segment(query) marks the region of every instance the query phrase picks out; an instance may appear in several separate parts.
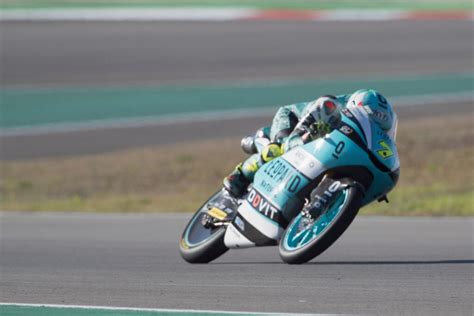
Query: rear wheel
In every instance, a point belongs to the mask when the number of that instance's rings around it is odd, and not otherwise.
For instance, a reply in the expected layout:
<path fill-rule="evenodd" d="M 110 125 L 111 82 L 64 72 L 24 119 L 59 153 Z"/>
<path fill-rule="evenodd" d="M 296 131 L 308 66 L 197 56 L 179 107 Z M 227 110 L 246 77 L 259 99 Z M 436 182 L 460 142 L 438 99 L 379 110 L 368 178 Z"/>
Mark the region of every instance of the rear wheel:
<path fill-rule="evenodd" d="M 224 191 L 219 191 L 214 194 L 207 202 L 203 204 L 193 216 L 187 225 L 182 235 L 179 246 L 181 256 L 189 263 L 207 263 L 217 258 L 223 254 L 228 250 L 224 243 L 224 237 L 227 226 L 202 225 L 203 219 L 208 214 L 208 205 L 217 206 L 230 215 L 236 208 L 236 201 L 231 198 Z"/>
<path fill-rule="evenodd" d="M 291 221 L 284 233 L 280 241 L 279 247 L 280 255 L 283 261 L 290 264 L 300 264 L 308 261 L 314 258 L 323 252 L 337 240 L 352 222 L 356 215 L 360 207 L 363 193 L 361 186 L 353 182 L 344 186 L 334 195 L 322 214 L 315 218 L 301 212 Z"/>

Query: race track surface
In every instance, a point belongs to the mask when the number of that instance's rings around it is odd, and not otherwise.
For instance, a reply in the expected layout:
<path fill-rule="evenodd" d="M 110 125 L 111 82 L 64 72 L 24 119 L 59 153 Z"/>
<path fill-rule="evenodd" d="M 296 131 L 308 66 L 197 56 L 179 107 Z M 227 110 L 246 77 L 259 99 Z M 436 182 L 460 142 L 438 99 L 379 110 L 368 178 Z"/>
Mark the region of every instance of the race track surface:
<path fill-rule="evenodd" d="M 178 252 L 178 239 L 191 214 L 169 215 L 116 215 L 3 213 L 1 219 L 1 265 L 0 302 L 97 305 L 139 307 L 279 312 L 332 313 L 435 315 L 472 315 L 473 309 L 472 299 L 474 258 L 472 244 L 473 218 L 411 218 L 359 217 L 342 237 L 322 255 L 308 264 L 293 266 L 282 263 L 276 247 L 234 250 L 228 252 L 211 264 L 193 265 L 184 262 Z"/>
<path fill-rule="evenodd" d="M 276 80 L 355 76 L 408 74 L 469 72 L 473 70 L 472 21 L 403 21 L 381 22 L 247 22 L 209 22 L 105 22 L 0 22 L 2 54 L 0 84 L 7 89 L 52 87 L 157 86 L 172 84 L 239 82 L 247 80 Z M 243 136 L 269 123 L 269 114 L 251 119 L 208 122 L 101 129 L 40 135 L 0 136 L 0 160 L 10 160 L 95 153 L 213 137 Z M 438 106 L 438 109 L 413 110 L 422 114 L 433 111 L 437 113 L 452 112 L 454 107 Z M 472 112 L 472 104 L 457 105 L 455 111 Z"/>
<path fill-rule="evenodd" d="M 1 84 L 6 86 L 25 85 L 78 85 L 86 86 L 132 84 L 164 84 L 190 82 L 218 82 L 247 79 L 298 78 L 355 74 L 365 75 L 369 73 L 387 74 L 406 73 L 455 72 L 472 70 L 472 22 L 466 21 L 323 22 L 210 22 L 153 22 L 147 23 L 125 22 L 69 22 L 1 22 L 2 66 Z"/>
<path fill-rule="evenodd" d="M 357 218 L 344 236 L 325 253 L 309 264 L 298 266 L 282 264 L 276 248 L 247 249 L 229 252 L 213 263 L 206 265 L 187 265 L 178 254 L 179 236 L 190 215 L 115 215 L 2 213 L 0 219 L 0 301 L 4 302 L 231 310 L 276 312 L 453 315 L 472 315 L 474 285 L 473 218 Z M 0 22 L 1 66 L 0 84 L 5 88 L 77 87 L 184 84 L 260 80 L 314 78 L 326 72 L 336 77 L 372 74 L 387 75 L 406 73 L 452 73 L 473 71 L 472 22 L 447 21 L 413 22 L 283 22 L 173 23 L 168 22 L 124 23 Z M 38 135 L 0 137 L 0 159 L 22 159 L 94 153 L 217 137 L 242 136 L 269 122 L 270 114 L 251 119 L 103 129 Z M 472 115 L 472 102 L 453 106 L 445 104 L 399 108 L 400 119 L 457 112 Z"/>
<path fill-rule="evenodd" d="M 152 124 L 144 126 L 98 129 L 47 134 L 7 136 L 0 136 L 0 160 L 34 159 L 48 157 L 60 157 L 84 154 L 92 154 L 150 146 L 157 146 L 176 143 L 228 137 L 241 137 L 252 134 L 260 127 L 270 125 L 273 114 L 255 115 L 255 118 L 214 120 L 201 122 L 188 122 L 181 124 Z M 456 103 L 454 107 L 452 104 L 428 104 L 424 106 L 402 107 L 396 109 L 400 120 L 411 119 L 417 119 L 442 115 L 447 113 L 473 115 L 473 103 Z"/>

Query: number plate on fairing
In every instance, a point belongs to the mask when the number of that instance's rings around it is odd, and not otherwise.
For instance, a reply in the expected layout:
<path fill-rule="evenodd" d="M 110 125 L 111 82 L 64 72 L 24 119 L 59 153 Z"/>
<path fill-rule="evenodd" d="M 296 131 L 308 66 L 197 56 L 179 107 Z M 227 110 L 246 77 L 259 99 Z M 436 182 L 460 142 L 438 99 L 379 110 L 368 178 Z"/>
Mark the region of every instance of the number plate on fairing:
<path fill-rule="evenodd" d="M 256 175 L 254 181 L 254 188 L 269 199 L 280 210 L 284 207 L 288 200 L 308 184 L 310 180 L 319 175 L 322 169 L 321 163 L 317 160 L 308 152 L 301 148 L 296 148 L 281 157 L 273 160 L 263 166 Z"/>
<path fill-rule="evenodd" d="M 238 213 L 226 232 L 224 240 L 226 246 L 230 248 L 275 245 L 288 223 L 288 217 L 283 216 L 287 210 L 292 210 L 295 204 L 299 203 L 296 193 L 308 185 L 310 181 L 324 171 L 321 163 L 308 152 L 301 148 L 296 148 L 282 156 L 271 161 L 260 168 L 255 175 L 252 189 L 238 209 Z"/>
<path fill-rule="evenodd" d="M 320 175 L 323 169 L 323 167 L 320 161 L 316 159 L 313 155 L 308 152 L 302 147 L 298 147 L 293 149 L 282 157 L 293 166 L 301 173 L 306 177 L 310 179 L 313 179 Z"/>

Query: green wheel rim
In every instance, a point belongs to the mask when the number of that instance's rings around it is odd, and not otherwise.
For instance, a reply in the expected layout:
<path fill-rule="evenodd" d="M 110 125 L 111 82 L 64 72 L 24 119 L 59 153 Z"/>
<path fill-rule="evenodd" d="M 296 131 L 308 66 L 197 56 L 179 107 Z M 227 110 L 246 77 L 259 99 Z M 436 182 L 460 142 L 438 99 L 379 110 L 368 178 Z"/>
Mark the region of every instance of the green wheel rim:
<path fill-rule="evenodd" d="M 284 243 L 284 247 L 289 250 L 296 250 L 302 248 L 316 239 L 321 237 L 327 229 L 341 215 L 341 211 L 346 203 L 349 195 L 349 190 L 346 189 L 341 192 L 330 206 L 328 210 L 316 219 L 313 223 L 305 224 L 306 219 L 303 217 L 302 213 L 299 213 L 288 229 L 283 241 Z"/>

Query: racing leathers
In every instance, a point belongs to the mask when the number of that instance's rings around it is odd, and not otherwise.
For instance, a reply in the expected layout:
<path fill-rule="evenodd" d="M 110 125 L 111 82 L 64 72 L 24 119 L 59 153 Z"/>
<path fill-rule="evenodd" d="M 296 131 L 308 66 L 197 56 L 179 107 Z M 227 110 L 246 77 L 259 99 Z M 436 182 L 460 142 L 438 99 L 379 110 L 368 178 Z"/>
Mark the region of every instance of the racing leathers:
<path fill-rule="evenodd" d="M 329 95 L 317 99 L 313 101 L 293 104 L 280 107 L 273 119 L 271 126 L 262 128 L 257 131 L 256 135 L 247 137 L 242 140 L 242 148 L 248 153 L 254 154 L 238 165 L 234 171 L 224 179 L 224 187 L 229 193 L 235 197 L 240 197 L 251 183 L 256 172 L 263 164 L 279 156 L 293 148 L 299 146 L 323 136 L 328 133 L 337 126 L 340 120 L 340 109 L 345 106 L 350 95 L 343 95 L 335 97 Z M 321 104 L 328 105 L 334 105 L 333 112 L 329 115 L 318 115 L 316 112 L 321 110 Z M 339 117 L 339 121 L 336 118 Z"/>

